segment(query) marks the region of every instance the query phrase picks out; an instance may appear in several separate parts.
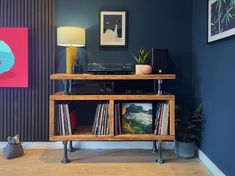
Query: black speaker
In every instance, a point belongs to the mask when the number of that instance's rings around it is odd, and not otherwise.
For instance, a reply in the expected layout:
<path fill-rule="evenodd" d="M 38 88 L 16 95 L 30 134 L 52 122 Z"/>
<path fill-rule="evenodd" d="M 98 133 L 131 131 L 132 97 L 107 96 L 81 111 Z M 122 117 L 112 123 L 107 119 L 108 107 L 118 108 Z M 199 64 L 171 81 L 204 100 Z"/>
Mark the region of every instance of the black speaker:
<path fill-rule="evenodd" d="M 151 50 L 151 54 L 150 63 L 153 69 L 153 73 L 167 73 L 167 67 L 168 53 L 168 49 L 158 49 L 152 48 Z"/>

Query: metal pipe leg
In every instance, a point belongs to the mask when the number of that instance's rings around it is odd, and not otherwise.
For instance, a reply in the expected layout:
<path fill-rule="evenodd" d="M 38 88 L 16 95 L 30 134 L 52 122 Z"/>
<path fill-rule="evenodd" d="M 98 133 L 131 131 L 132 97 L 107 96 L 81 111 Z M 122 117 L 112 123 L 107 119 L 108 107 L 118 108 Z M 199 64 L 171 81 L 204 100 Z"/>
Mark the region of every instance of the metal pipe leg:
<path fill-rule="evenodd" d="M 69 141 L 69 152 L 74 152 L 75 150 L 73 147 L 72 141 Z"/>
<path fill-rule="evenodd" d="M 69 81 L 67 80 L 63 80 L 64 86 L 64 93 L 66 96 L 69 92 Z"/>
<path fill-rule="evenodd" d="M 162 83 L 163 81 L 162 80 L 158 80 L 158 93 L 156 94 L 161 95 L 162 95 L 163 91 L 162 90 Z"/>
<path fill-rule="evenodd" d="M 157 152 L 157 148 L 156 143 L 158 141 L 153 141 L 153 153 L 156 153 Z"/>
<path fill-rule="evenodd" d="M 158 149 L 156 162 L 159 162 L 157 163 L 162 164 L 164 162 L 163 159 L 161 151 L 162 153 L 161 148 L 162 141 L 158 141 L 157 146 L 157 151 Z"/>
<path fill-rule="evenodd" d="M 68 160 L 67 146 L 67 141 L 63 141 L 64 149 L 64 155 L 62 161 L 61 159 L 61 163 L 65 164 L 70 162 L 69 158 Z"/>

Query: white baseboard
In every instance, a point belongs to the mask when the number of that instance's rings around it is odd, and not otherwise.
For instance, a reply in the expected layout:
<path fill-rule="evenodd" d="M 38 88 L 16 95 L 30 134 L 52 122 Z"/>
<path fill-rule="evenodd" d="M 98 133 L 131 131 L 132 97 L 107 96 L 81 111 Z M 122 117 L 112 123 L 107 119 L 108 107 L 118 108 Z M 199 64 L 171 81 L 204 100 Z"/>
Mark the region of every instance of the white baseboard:
<path fill-rule="evenodd" d="M 225 174 L 211 161 L 206 155 L 206 154 L 199 149 L 198 148 L 197 155 L 198 153 L 198 157 L 201 161 L 208 169 L 213 175 L 218 176 L 225 176 Z"/>
<path fill-rule="evenodd" d="M 152 149 L 153 147 L 153 143 L 151 142 L 92 142 L 88 141 L 90 142 L 74 142 L 73 145 L 75 148 L 84 149 Z M 63 149 L 63 146 L 61 142 L 22 142 L 24 149 Z M 172 142 L 163 142 L 162 147 L 164 149 L 174 149 L 174 143 Z M 7 143 L 5 142 L 0 142 L 0 148 L 3 148 Z"/>

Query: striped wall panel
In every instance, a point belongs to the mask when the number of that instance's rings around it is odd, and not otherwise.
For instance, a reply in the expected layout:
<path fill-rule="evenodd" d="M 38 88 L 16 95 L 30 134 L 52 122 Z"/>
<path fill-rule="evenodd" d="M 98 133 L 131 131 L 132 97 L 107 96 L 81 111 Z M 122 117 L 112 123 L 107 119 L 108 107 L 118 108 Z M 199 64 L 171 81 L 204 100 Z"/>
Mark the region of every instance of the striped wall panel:
<path fill-rule="evenodd" d="M 54 86 L 49 79 L 49 75 L 55 71 L 55 31 L 54 27 L 55 17 L 55 0 L 0 0 L 0 27 L 20 27 L 25 26 L 29 28 L 29 88 L 25 89 L 9 88 L 0 88 L 0 141 L 5 141 L 9 135 L 20 134 L 23 141 L 48 141 L 49 121 L 49 94 L 54 91 Z"/>

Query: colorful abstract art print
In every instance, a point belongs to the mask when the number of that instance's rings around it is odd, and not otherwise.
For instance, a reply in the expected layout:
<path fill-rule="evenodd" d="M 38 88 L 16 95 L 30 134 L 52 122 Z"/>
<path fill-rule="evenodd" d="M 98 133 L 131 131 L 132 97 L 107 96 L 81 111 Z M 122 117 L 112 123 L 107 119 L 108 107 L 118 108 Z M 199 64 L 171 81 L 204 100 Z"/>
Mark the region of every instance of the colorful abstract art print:
<path fill-rule="evenodd" d="M 0 87 L 19 88 L 27 88 L 28 86 L 28 28 L 24 27 L 0 27 Z"/>
<path fill-rule="evenodd" d="M 225 38 L 230 36 L 235 35 L 235 0 L 209 0 L 208 3 L 208 43 Z"/>

